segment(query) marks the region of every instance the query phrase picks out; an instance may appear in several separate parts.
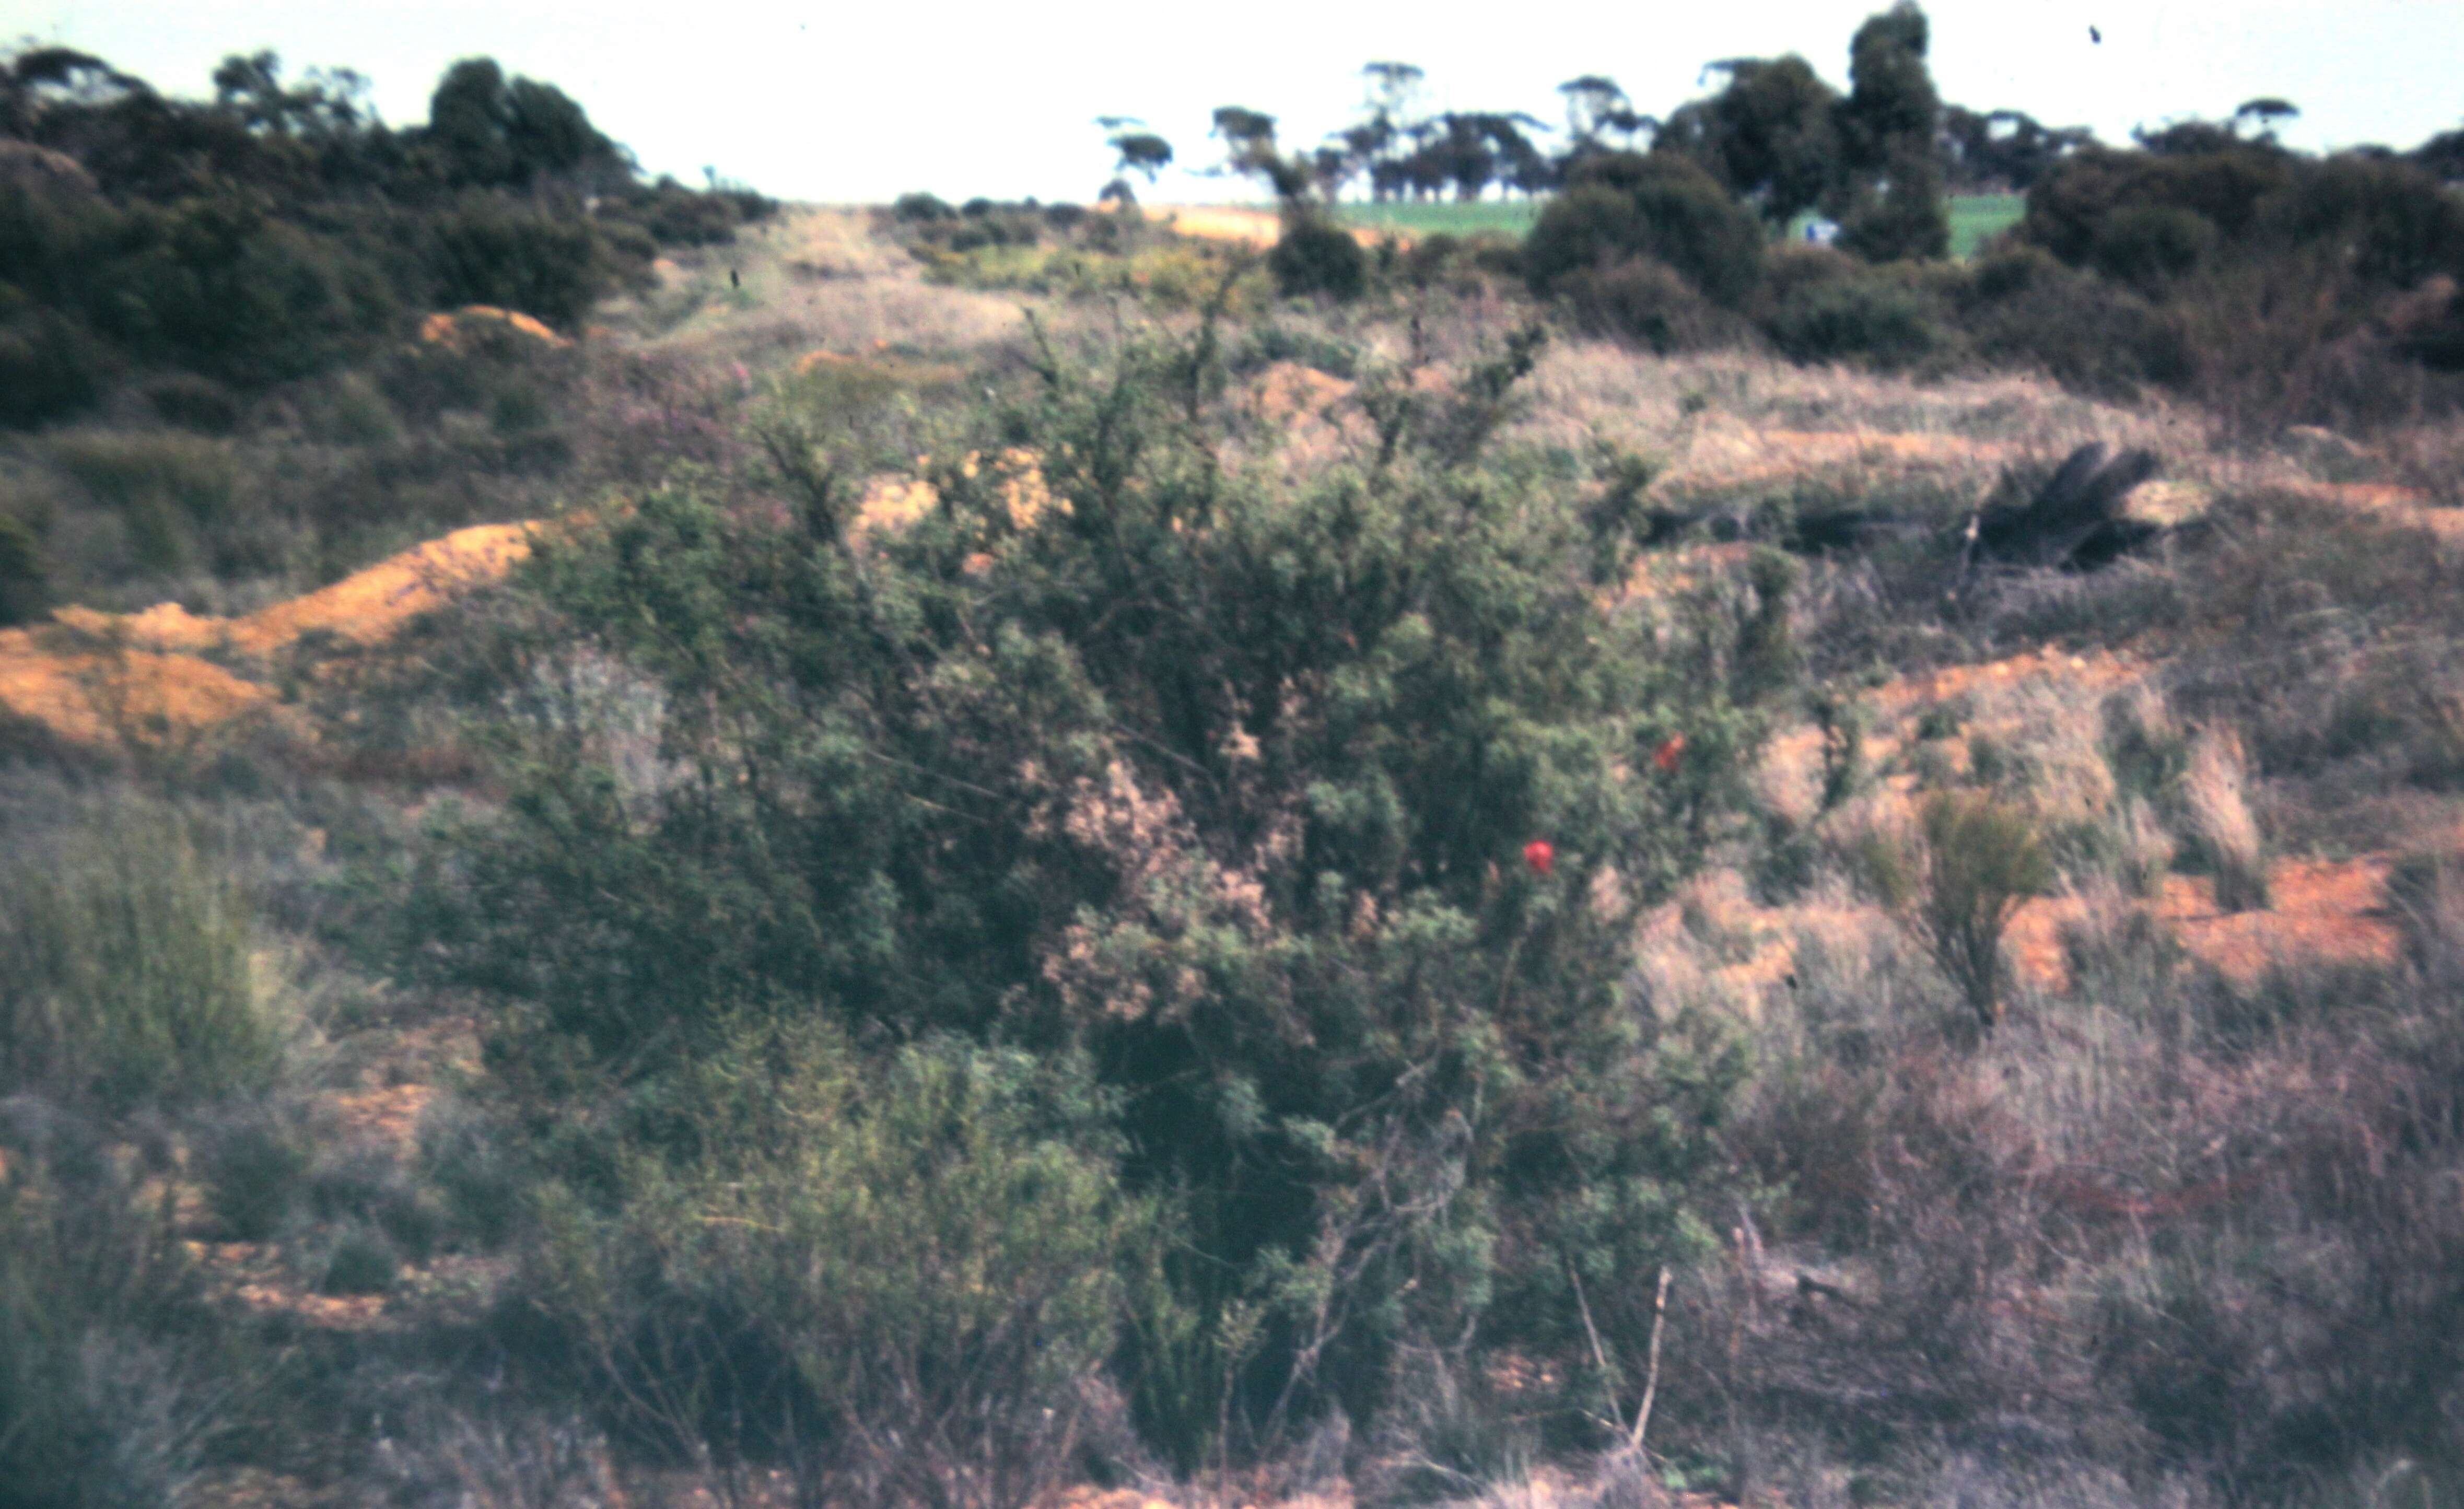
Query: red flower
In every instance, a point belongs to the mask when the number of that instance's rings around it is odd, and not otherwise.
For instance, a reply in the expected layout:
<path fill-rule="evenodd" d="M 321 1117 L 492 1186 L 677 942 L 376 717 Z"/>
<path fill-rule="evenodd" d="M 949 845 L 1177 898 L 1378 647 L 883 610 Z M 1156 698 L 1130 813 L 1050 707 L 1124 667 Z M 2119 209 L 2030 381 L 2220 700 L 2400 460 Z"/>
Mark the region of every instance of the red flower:
<path fill-rule="evenodd" d="M 1523 851 L 1525 862 L 1535 874 L 1545 877 L 1551 873 L 1553 867 L 1554 854 L 1553 846 L 1546 840 L 1534 840 L 1526 845 Z"/>
<path fill-rule="evenodd" d="M 1675 772 L 1686 747 L 1686 741 L 1683 734 L 1674 734 L 1659 746 L 1653 756 L 1653 763 L 1662 774 Z"/>

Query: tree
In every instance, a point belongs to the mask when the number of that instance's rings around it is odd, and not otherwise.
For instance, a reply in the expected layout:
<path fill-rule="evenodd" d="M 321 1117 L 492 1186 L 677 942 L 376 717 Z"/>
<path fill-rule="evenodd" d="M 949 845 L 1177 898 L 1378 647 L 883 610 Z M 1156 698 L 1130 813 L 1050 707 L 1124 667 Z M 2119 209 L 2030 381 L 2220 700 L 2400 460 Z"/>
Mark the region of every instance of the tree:
<path fill-rule="evenodd" d="M 1133 202 L 1127 177 L 1133 170 L 1142 174 L 1152 187 L 1162 169 L 1174 161 L 1174 151 L 1168 140 L 1144 128 L 1144 122 L 1135 117 L 1105 116 L 1097 118 L 1097 125 L 1108 132 L 1107 143 L 1116 154 L 1113 179 L 1101 195 L 1103 199 Z"/>
<path fill-rule="evenodd" d="M 1568 160 L 1608 149 L 1604 137 L 1614 131 L 1621 138 L 1620 144 L 1631 149 L 1634 136 L 1642 129 L 1647 118 L 1636 114 L 1625 92 L 1612 77 L 1596 75 L 1585 75 L 1559 84 L 1557 92 L 1565 98 L 1569 136 Z"/>
<path fill-rule="evenodd" d="M 287 89 L 281 82 L 281 62 L 275 52 L 264 50 L 253 55 L 228 56 L 213 73 L 217 107 L 237 116 L 249 129 L 288 137 L 329 138 L 348 135 L 373 120 L 373 112 L 366 102 L 370 81 L 351 69 L 311 69 L 301 86 Z"/>
<path fill-rule="evenodd" d="M 2048 128 L 2023 112 L 2008 109 L 1980 112 L 1955 105 L 1945 108 L 1942 135 L 1949 156 L 1950 178 L 1954 186 L 1970 191 L 2004 190 L 2023 193 L 2071 153 L 2094 142 L 2093 131 L 2085 127 Z"/>
<path fill-rule="evenodd" d="M 1316 178 L 1309 160 L 1298 154 L 1287 156 L 1278 144 L 1276 117 L 1241 106 L 1221 106 L 1213 113 L 1214 134 L 1224 141 L 1227 158 L 1222 171 L 1259 178 L 1267 185 L 1287 210 L 1308 204 Z"/>
<path fill-rule="evenodd" d="M 2288 100 L 2276 97 L 2261 97 L 2245 101 L 2235 109 L 2231 120 L 2236 135 L 2245 124 L 2256 124 L 2258 140 L 2273 142 L 2276 139 L 2277 123 L 2299 117 L 2299 108 Z"/>
<path fill-rule="evenodd" d="M 1841 174 L 1839 140 L 1835 119 L 1838 98 L 1802 57 L 1792 55 L 1776 59 L 1732 59 L 1712 66 L 1727 73 L 1729 82 L 1716 97 L 1684 106 L 1671 118 L 1660 143 L 1693 158 L 1756 208 L 1766 222 L 1778 229 L 1821 201 Z"/>
<path fill-rule="evenodd" d="M 464 58 L 449 69 L 431 97 L 428 138 L 442 151 L 449 177 L 456 183 L 481 186 L 523 187 L 542 178 L 572 179 L 593 186 L 621 187 L 632 183 L 632 165 L 622 149 L 592 126 L 582 107 L 555 86 L 517 77 L 509 80 L 494 58 Z"/>
<path fill-rule="evenodd" d="M 2451 185 L 2464 180 L 2464 128 L 2434 135 L 2409 154 L 2409 158 L 2443 182 Z"/>
<path fill-rule="evenodd" d="M 1946 255 L 1949 245 L 1938 140 L 1942 106 L 1926 64 L 1930 30 L 1916 0 L 1899 0 L 1889 11 L 1869 17 L 1851 41 L 1851 92 L 1836 111 L 1844 173 L 1835 199 L 1844 247 L 1877 261 Z"/>
<path fill-rule="evenodd" d="M 1609 152 L 1578 164 L 1571 170 L 1566 190 L 1549 203 L 1526 242 L 1527 274 L 1537 292 L 1553 292 L 1566 277 L 1581 273 L 1604 271 L 1643 257 L 1665 263 L 1715 302 L 1732 308 L 1741 303 L 1760 279 L 1764 234 L 1753 215 L 1734 199 L 1709 172 L 1685 156 L 1658 150 L 1649 155 Z"/>

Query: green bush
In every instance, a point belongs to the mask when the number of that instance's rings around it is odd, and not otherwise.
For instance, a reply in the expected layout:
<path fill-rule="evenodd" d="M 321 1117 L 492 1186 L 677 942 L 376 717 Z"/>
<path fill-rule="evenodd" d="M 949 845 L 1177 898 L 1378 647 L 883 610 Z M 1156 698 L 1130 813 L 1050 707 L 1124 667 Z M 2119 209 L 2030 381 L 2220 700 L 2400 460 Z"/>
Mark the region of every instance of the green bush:
<path fill-rule="evenodd" d="M 2127 206 L 2107 216 L 2098 228 L 2090 254 L 2093 266 L 2113 279 L 2144 289 L 2157 288 L 2165 279 L 2189 273 L 2211 255 L 2218 236 L 2214 227 L 2195 211 L 2177 206 Z"/>
<path fill-rule="evenodd" d="M 1367 258 L 1355 238 L 1346 230 L 1317 215 L 1289 216 L 1267 261 L 1280 292 L 1289 297 L 1322 294 L 1342 302 L 1358 297 L 1366 287 Z"/>
<path fill-rule="evenodd" d="M 1672 154 L 1606 153 L 1586 160 L 1573 172 L 1565 191 L 1551 199 L 1526 242 L 1527 274 L 1535 290 L 1546 293 L 1578 271 L 1603 269 L 1644 256 L 1667 264 L 1721 307 L 1735 308 L 1749 296 L 1760 276 L 1764 240 L 1761 223 L 1697 164 Z"/>
<path fill-rule="evenodd" d="M 597 232 L 587 221 L 558 213 L 548 208 L 503 194 L 472 192 L 422 222 L 429 264 L 436 282 L 437 301 L 445 306 L 488 305 L 528 314 L 562 330 L 577 330 L 593 303 L 613 286 L 613 273 Z"/>
<path fill-rule="evenodd" d="M 1979 260 L 1962 286 L 1954 286 L 1962 328 L 1976 353 L 1996 363 L 2035 367 L 2068 386 L 2095 394 L 2125 398 L 2149 385 L 2181 387 L 2197 373 L 2196 354 L 2184 322 L 2135 293 L 2064 265 L 2038 248 L 2015 245 Z"/>
<path fill-rule="evenodd" d="M 116 512 L 124 522 L 140 564 L 152 572 L 170 573 L 188 563 L 201 537 L 214 544 L 214 554 L 226 564 L 248 523 L 240 514 L 249 500 L 241 488 L 236 458 L 227 444 L 178 432 L 136 433 L 109 430 L 78 430 L 55 437 L 45 449 L 54 465 L 78 482 L 97 502 Z"/>
<path fill-rule="evenodd" d="M 124 250 L 88 272 L 86 298 L 98 328 L 150 361 L 187 366 L 233 383 L 254 385 L 303 376 L 330 365 L 395 324 L 399 292 L 375 260 L 363 252 L 356 238 L 321 233 L 270 214 L 265 204 L 245 194 L 228 192 L 140 207 L 132 213 Z"/>
<path fill-rule="evenodd" d="M 10 962 L 0 976 L 0 1092 L 33 1090 L 125 1107 L 160 1101 L 190 1101 L 263 1086 L 278 1063 L 284 1037 L 252 973 L 250 911 L 233 883 L 214 869 L 179 819 L 142 806 L 130 811 L 99 812 L 57 839 L 20 843 L 0 864 L 0 951 Z"/>
<path fill-rule="evenodd" d="M 33 622 L 48 606 L 49 583 L 42 540 L 34 525 L 14 516 L 0 514 L 0 627 Z"/>
<path fill-rule="evenodd" d="M 1924 284 L 1897 271 L 1867 268 L 1840 254 L 1797 252 L 1776 259 L 1768 290 L 1770 309 L 1761 318 L 1765 330 L 1781 351 L 1796 361 L 1859 361 L 1883 369 L 1906 368 L 1942 358 L 1958 348 L 1958 334 L 1944 301 Z"/>
<path fill-rule="evenodd" d="M 1988 1033 L 1999 1023 L 2007 967 L 2002 952 L 2002 935 L 2020 903 L 2044 889 L 2054 878 L 2050 859 L 2027 814 L 1984 793 L 1942 792 L 1927 799 L 1920 815 L 1925 852 L 1923 884 L 1912 917 L 1913 926 Z"/>
<path fill-rule="evenodd" d="M 1688 1213 L 1733 1062 L 1723 1044 L 1642 1019 L 1625 989 L 1639 909 L 1660 900 L 1731 820 L 1761 726 L 1759 684 L 1729 680 L 1746 603 L 1717 604 L 1672 646 L 1601 600 L 1638 558 L 1636 482 L 1482 460 L 1532 345 L 1520 339 L 1443 393 L 1382 369 L 1362 375 L 1378 448 L 1296 481 L 1217 466 L 1218 373 L 1200 340 L 1158 338 L 1051 362 L 998 391 L 926 471 L 938 502 L 904 529 L 853 539 L 848 472 L 811 465 L 817 434 L 771 449 L 795 513 L 725 510 L 684 487 L 654 492 L 542 558 L 529 583 L 561 618 L 548 654 L 586 642 L 656 690 L 655 762 L 621 758 L 614 735 L 553 712 L 512 726 L 507 806 L 438 829 L 416 901 L 417 963 L 506 1003 L 491 1060 L 498 1091 L 540 1126 L 615 1095 L 674 1095 L 665 1068 L 701 1059 L 740 1012 L 820 1017 L 895 1040 L 933 1031 L 1088 1052 L 1113 1102 L 1131 1186 L 1180 1204 L 1189 1237 L 1161 1262 L 1159 1321 L 1133 1328 L 1117 1377 L 1151 1442 L 1183 1465 L 1283 1438 L 1337 1408 L 1366 1421 L 1389 1399 L 1404 1351 L 1496 1324 L 1540 1348 L 1580 1345 L 1566 1254 L 1604 1271 L 1691 1249 L 1705 1230 Z M 1034 452 L 1047 502 L 1033 506 L 995 446 Z M 855 425 L 819 453 L 896 456 Z M 1549 876 L 1521 858 L 1538 836 L 1555 845 Z M 1653 762 L 1678 733 L 1692 759 Z"/>
<path fill-rule="evenodd" d="M 311 1150 L 292 1128 L 268 1116 L 242 1113 L 200 1139 L 197 1160 L 208 1189 L 208 1203 L 226 1239 L 262 1243 L 276 1236 L 300 1198 L 313 1159 Z"/>
<path fill-rule="evenodd" d="M 1733 342 L 1740 332 L 1740 321 L 1715 306 L 1666 264 L 1639 257 L 1602 268 L 1580 268 L 1558 278 L 1555 287 L 1579 325 L 1589 333 L 1635 341 L 1661 355 L 1705 349 Z"/>
<path fill-rule="evenodd" d="M 1156 1250 L 1155 1211 L 1123 1194 L 1113 1170 L 1120 1147 L 1084 1065 L 937 1039 L 877 1057 L 857 1053 L 832 1028 L 749 1031 L 683 1080 L 668 1109 L 667 1156 L 627 1155 L 615 1201 L 555 1186 L 541 1199 L 519 1294 L 569 1335 L 600 1373 L 624 1429 L 722 1460 L 781 1463 L 814 1498 L 985 1505 L 1032 1501 L 1070 1473 L 1123 1309 L 1123 1275 Z"/>
<path fill-rule="evenodd" d="M 102 391 L 104 359 L 91 334 L 74 320 L 55 311 L 20 308 L 0 317 L 0 426 L 21 427 L 79 412 L 97 403 Z M 0 299 L 0 311 L 7 311 L 8 300 Z"/>
<path fill-rule="evenodd" d="M 147 383 L 144 390 L 148 403 L 166 423 L 208 436 L 228 436 L 238 427 L 241 418 L 240 401 L 227 387 L 196 374 L 173 373 Z"/>

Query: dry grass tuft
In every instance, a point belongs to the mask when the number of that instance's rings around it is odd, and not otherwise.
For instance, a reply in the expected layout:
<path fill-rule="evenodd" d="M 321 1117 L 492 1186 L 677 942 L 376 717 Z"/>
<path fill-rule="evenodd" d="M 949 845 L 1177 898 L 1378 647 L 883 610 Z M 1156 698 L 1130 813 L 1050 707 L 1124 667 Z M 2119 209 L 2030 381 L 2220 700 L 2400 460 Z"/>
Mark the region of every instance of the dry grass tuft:
<path fill-rule="evenodd" d="M 2260 833 L 2246 794 L 2247 758 L 2239 736 L 2229 728 L 2211 727 L 2201 731 L 2191 741 L 2189 762 L 2183 785 L 2187 815 L 2194 838 L 2213 870 L 2217 907 L 2227 913 L 2265 909 L 2269 904 L 2269 887 Z"/>

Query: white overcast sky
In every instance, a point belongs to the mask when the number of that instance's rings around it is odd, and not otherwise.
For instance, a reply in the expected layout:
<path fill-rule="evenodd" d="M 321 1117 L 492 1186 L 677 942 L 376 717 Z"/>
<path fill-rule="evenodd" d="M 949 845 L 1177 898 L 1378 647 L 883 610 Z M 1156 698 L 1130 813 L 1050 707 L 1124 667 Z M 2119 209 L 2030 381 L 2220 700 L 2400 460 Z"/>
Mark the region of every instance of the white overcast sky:
<path fill-rule="evenodd" d="M 480 54 L 563 88 L 649 168 L 697 181 L 704 164 L 781 197 L 865 203 L 920 187 L 944 195 L 1089 199 L 1110 172 L 1095 115 L 1140 116 L 1199 167 L 1216 155 L 1205 135 L 1213 106 L 1237 102 L 1282 118 L 1287 143 L 1307 144 L 1349 120 L 1360 98 L 1359 65 L 1375 57 L 1419 63 L 1436 108 L 1522 109 L 1559 121 L 1556 83 L 1585 72 L 1614 76 L 1643 110 L 1660 115 L 1695 93 L 1701 65 L 1715 58 L 1796 52 L 1843 85 L 1849 35 L 1882 0 L 1627 0 L 1480 5 L 1326 0 L 1057 0 L 986 5 L 977 0 L 660 0 L 556 5 L 502 0 L 0 0 L 0 37 L 55 42 L 95 53 L 173 93 L 203 95 L 221 55 L 272 47 L 290 68 L 344 64 L 371 77 L 381 113 L 398 126 L 424 120 L 429 90 L 451 60 Z M 2257 95 L 2284 96 L 2305 112 L 2285 138 L 2308 148 L 2382 142 L 2405 147 L 2464 121 L 2464 0 L 1931 0 L 1934 75 L 1947 99 L 1979 108 L 2011 107 L 2122 142 L 2133 125 L 2189 115 L 2220 116 Z M 1173 172 L 1150 199 L 1240 198 L 1236 185 Z"/>

